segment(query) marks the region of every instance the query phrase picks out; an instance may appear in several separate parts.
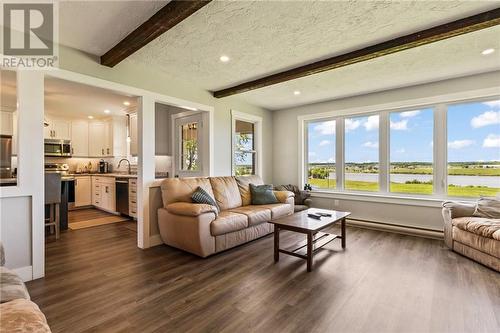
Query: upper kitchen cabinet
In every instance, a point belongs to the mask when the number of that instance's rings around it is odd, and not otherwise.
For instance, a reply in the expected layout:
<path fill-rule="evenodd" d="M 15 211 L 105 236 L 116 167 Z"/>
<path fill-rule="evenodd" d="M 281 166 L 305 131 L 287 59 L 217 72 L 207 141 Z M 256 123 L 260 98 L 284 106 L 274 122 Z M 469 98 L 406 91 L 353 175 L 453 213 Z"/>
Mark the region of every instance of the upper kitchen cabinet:
<path fill-rule="evenodd" d="M 13 112 L 5 111 L 0 111 L 0 135 L 2 135 L 13 136 L 14 132 L 14 114 Z"/>
<path fill-rule="evenodd" d="M 48 122 L 48 126 L 44 126 L 44 138 L 49 139 L 71 140 L 71 121 L 62 120 L 50 119 L 46 122 Z"/>
<path fill-rule="evenodd" d="M 111 139 L 112 151 L 114 157 L 120 157 L 127 158 L 127 116 L 114 116 L 111 120 L 111 127 L 112 135 Z"/>
<path fill-rule="evenodd" d="M 89 145 L 88 143 L 89 154 L 88 152 L 89 157 L 103 157 L 112 156 L 108 153 L 111 153 L 111 148 L 109 142 L 109 136 L 111 131 L 109 128 L 109 123 L 101 121 L 94 121 L 89 123 Z"/>
<path fill-rule="evenodd" d="M 77 157 L 89 157 L 89 125 L 88 121 L 82 120 L 71 121 L 71 130 L 72 152 L 72 156 Z"/>
<path fill-rule="evenodd" d="M 136 113 L 128 115 L 130 116 L 130 127 L 129 129 L 131 142 L 130 143 L 130 153 L 133 157 L 138 155 L 138 120 L 137 115 Z"/>

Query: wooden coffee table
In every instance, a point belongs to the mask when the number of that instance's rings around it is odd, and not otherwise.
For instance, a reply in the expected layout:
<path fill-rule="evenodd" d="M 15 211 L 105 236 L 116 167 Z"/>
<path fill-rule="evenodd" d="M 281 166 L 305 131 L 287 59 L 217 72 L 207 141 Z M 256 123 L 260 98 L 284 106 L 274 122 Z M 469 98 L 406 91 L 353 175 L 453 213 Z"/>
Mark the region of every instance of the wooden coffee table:
<path fill-rule="evenodd" d="M 312 208 L 291 215 L 273 220 L 268 223 L 274 224 L 274 261 L 279 262 L 279 252 L 307 260 L 307 272 L 312 271 L 314 253 L 330 242 L 338 238 L 342 239 L 341 240 L 342 249 L 346 247 L 345 219 L 352 213 L 346 212 Z M 287 230 L 305 234 L 307 235 L 307 241 L 296 248 L 292 250 L 279 249 L 279 240 L 280 230 Z M 341 236 L 319 231 L 339 222 L 341 225 Z M 319 220 L 306 216 L 310 213 L 324 213 L 331 214 L 331 217 L 323 217 Z M 304 255 L 304 248 L 307 248 Z"/>

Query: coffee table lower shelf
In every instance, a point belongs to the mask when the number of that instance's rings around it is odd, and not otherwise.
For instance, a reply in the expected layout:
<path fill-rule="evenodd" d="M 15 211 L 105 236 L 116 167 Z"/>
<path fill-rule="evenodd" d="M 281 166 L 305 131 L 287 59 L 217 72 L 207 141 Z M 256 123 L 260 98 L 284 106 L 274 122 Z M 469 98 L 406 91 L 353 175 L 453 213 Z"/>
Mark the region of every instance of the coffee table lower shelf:
<path fill-rule="evenodd" d="M 334 234 L 323 232 L 317 232 L 314 236 L 312 243 L 313 243 L 313 253 L 318 252 L 321 248 L 337 238 L 341 238 L 341 236 Z M 286 250 L 284 249 L 278 249 L 279 252 L 282 253 L 300 258 L 307 260 L 307 240 L 301 242 L 298 246 L 293 249 Z"/>

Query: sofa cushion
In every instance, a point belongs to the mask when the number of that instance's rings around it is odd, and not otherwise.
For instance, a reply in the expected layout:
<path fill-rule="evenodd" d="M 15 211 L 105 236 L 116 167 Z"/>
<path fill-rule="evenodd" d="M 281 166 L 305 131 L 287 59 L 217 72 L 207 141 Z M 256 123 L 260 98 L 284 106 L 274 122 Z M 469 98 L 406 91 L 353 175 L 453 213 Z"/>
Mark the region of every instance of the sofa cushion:
<path fill-rule="evenodd" d="M 201 187 L 198 187 L 194 193 L 193 193 L 191 199 L 192 197 L 193 202 L 203 204 L 207 204 L 213 206 L 218 209 L 217 210 L 217 214 L 220 210 L 214 198 Z"/>
<path fill-rule="evenodd" d="M 232 209 L 229 211 L 233 212 L 246 215 L 248 218 L 248 225 L 251 226 L 270 221 L 271 219 L 271 210 L 268 208 L 264 208 L 259 205 L 247 205 L 249 206 L 244 206 Z"/>
<path fill-rule="evenodd" d="M 31 332 L 42 333 L 51 332 L 44 315 L 36 304 L 26 299 L 17 299 L 6 303 L 0 304 L 0 332 L 19 333 Z"/>
<path fill-rule="evenodd" d="M 258 185 L 250 184 L 250 188 L 252 200 L 252 205 L 257 205 L 272 204 L 277 203 L 279 202 L 275 195 L 273 191 L 273 186 L 271 185 Z"/>
<path fill-rule="evenodd" d="M 242 206 L 242 201 L 240 193 L 238 186 L 234 177 L 210 177 L 210 182 L 212 186 L 214 197 L 221 211 Z"/>
<path fill-rule="evenodd" d="M 165 208 L 169 213 L 177 215 L 188 216 L 196 217 L 207 213 L 212 213 L 217 217 L 218 212 L 216 207 L 211 205 L 205 204 L 193 203 L 179 202 L 175 202 L 177 203 L 172 203 L 166 206 Z"/>
<path fill-rule="evenodd" d="M 248 176 L 242 176 L 236 177 L 236 179 L 239 189 L 242 200 L 242 206 L 246 206 L 251 205 L 251 195 L 250 188 L 249 184 L 251 183 L 257 185 L 263 185 L 264 183 L 260 176 L 255 175 L 252 175 Z"/>
<path fill-rule="evenodd" d="M 461 217 L 452 219 L 452 225 L 462 230 L 470 232 L 480 236 L 494 239 L 500 241 L 500 219 L 496 219 L 476 217 Z"/>
<path fill-rule="evenodd" d="M 221 211 L 219 215 L 215 220 L 211 222 L 210 227 L 211 234 L 214 236 L 225 234 L 231 232 L 237 231 L 248 227 L 248 219 L 246 215 L 232 212 L 228 211 Z"/>
<path fill-rule="evenodd" d="M 478 217 L 500 219 L 500 199 L 490 198 L 481 197 L 477 202 L 473 216 Z"/>
<path fill-rule="evenodd" d="M 266 208 L 271 210 L 271 218 L 274 219 L 289 215 L 293 213 L 294 209 L 294 205 L 290 204 L 287 204 L 280 203 L 276 204 L 261 205 L 258 207 Z"/>
<path fill-rule="evenodd" d="M 161 185 L 162 197 L 164 207 L 171 203 L 178 202 L 192 202 L 191 196 L 198 187 L 202 187 L 207 193 L 213 197 L 213 193 L 212 188 L 210 182 L 207 178 L 170 178 L 163 180 Z"/>
<path fill-rule="evenodd" d="M 0 303 L 8 302 L 15 299 L 25 299 L 29 300 L 30 298 L 29 294 L 23 282 L 19 276 L 14 272 L 5 267 L 0 267 Z"/>
<path fill-rule="evenodd" d="M 454 242 L 459 242 L 463 244 L 498 258 L 500 258 L 500 242 L 494 239 L 483 237 L 473 233 L 466 231 L 460 229 L 454 226 L 452 230 Z"/>

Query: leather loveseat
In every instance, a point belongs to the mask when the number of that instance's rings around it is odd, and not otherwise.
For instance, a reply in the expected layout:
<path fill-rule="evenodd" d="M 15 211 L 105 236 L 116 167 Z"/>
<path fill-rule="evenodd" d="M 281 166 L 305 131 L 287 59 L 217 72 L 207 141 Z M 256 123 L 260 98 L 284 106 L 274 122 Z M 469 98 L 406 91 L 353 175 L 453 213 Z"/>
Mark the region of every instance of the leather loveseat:
<path fill-rule="evenodd" d="M 243 176 L 239 177 L 180 178 L 165 179 L 161 185 L 163 207 L 158 210 L 158 223 L 161 237 L 164 243 L 197 255 L 203 257 L 234 247 L 266 235 L 273 232 L 273 225 L 266 223 L 272 219 L 292 214 L 294 210 L 294 193 L 287 191 L 274 191 L 279 203 L 264 205 L 251 205 L 251 194 L 249 184 L 263 185 L 262 179 L 257 176 Z M 214 198 L 220 209 L 219 214 L 216 207 L 206 204 L 192 203 L 191 196 L 199 185 Z"/>

